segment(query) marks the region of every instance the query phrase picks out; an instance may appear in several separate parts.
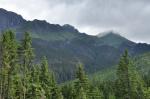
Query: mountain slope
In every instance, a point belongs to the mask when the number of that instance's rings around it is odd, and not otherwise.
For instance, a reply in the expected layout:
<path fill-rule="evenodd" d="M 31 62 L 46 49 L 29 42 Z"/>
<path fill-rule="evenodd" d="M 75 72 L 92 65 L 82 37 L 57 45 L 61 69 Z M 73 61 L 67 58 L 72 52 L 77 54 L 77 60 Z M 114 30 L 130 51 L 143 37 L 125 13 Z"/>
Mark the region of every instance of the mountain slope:
<path fill-rule="evenodd" d="M 139 55 L 133 58 L 133 62 L 136 67 L 137 71 L 143 76 L 143 75 L 147 75 L 150 71 L 150 50 L 149 52 Z M 110 80 L 114 81 L 114 80 L 116 77 L 116 72 L 117 66 L 113 66 L 113 67 L 102 70 L 91 75 L 89 77 L 91 81 L 96 83 L 97 82 L 106 81 Z"/>
<path fill-rule="evenodd" d="M 33 44 L 32 44 L 35 49 L 36 56 L 38 62 L 42 56 L 47 56 L 51 68 L 54 70 L 59 81 L 65 81 L 69 79 L 72 79 L 74 75 L 75 67 L 78 62 L 82 62 L 85 66 L 85 70 L 89 73 L 94 73 L 103 69 L 109 68 L 117 63 L 118 63 L 119 58 L 122 53 L 126 48 L 129 49 L 129 53 L 132 55 L 137 55 L 150 51 L 150 45 L 146 44 L 138 44 L 131 41 L 119 35 L 112 32 L 100 37 L 98 36 L 91 36 L 80 32 L 72 26 L 70 25 L 64 25 L 62 26 L 58 24 L 51 24 L 45 21 L 38 20 L 28 21 L 24 19 L 19 15 L 12 12 L 7 11 L 3 9 L 0 9 L 0 27 L 0 31 L 4 31 L 6 29 L 10 28 L 16 31 L 17 39 L 21 39 L 25 31 L 26 32 L 27 31 L 31 33 L 33 40 Z M 2 18 L 4 21 L 1 20 Z"/>
<path fill-rule="evenodd" d="M 68 25 L 61 26 L 57 24 L 53 24 L 47 23 L 48 22 L 41 20 L 36 20 L 38 19 L 31 21 L 27 21 L 23 24 L 20 27 L 16 28 L 16 31 L 20 34 L 21 34 L 27 31 L 33 34 L 31 35 L 35 38 L 40 38 L 44 40 L 55 41 L 60 40 L 64 40 L 71 39 L 75 37 L 79 34 L 78 30 L 73 27 L 74 26 Z"/>
<path fill-rule="evenodd" d="M 121 44 L 126 43 L 134 44 L 134 42 L 132 42 L 118 34 L 112 31 L 107 31 L 109 32 L 106 32 L 103 34 L 96 35 L 100 38 L 97 43 L 103 45 L 108 45 L 118 48 Z"/>
<path fill-rule="evenodd" d="M 5 9 L 1 9 L 0 7 L 0 31 L 4 30 L 5 29 L 11 28 L 15 28 L 23 24 L 24 24 L 25 20 L 22 18 L 23 17 L 13 12 L 7 11 Z"/>

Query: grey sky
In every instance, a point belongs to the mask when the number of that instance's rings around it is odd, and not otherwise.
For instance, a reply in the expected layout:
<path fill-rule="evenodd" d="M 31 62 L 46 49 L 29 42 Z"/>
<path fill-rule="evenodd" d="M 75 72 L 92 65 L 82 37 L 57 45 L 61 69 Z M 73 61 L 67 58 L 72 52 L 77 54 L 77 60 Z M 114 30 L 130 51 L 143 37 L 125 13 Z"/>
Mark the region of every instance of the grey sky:
<path fill-rule="evenodd" d="M 150 43 L 150 0 L 0 0 L 0 7 L 12 11 L 17 12 L 17 13 L 22 15 L 25 19 L 30 20 L 37 19 L 46 20 L 51 23 L 66 24 L 70 24 L 76 27 L 79 31 L 89 33 L 87 34 L 93 35 L 97 34 L 101 32 L 112 30 L 116 31 L 120 33 L 124 36 L 134 41 L 141 42 L 145 42 Z"/>

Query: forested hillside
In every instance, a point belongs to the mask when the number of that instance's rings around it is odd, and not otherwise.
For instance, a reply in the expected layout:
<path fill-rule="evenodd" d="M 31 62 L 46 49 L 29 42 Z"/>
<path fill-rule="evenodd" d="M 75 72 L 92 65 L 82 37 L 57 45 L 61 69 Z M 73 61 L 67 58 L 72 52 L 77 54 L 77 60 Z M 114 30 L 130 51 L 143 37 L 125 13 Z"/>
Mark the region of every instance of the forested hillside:
<path fill-rule="evenodd" d="M 11 31 L 7 31 L 2 34 L 0 41 L 1 56 L 0 61 L 1 62 L 0 67 L 0 99 L 150 99 L 150 79 L 149 72 L 142 76 L 137 70 L 137 66 L 141 68 L 140 66 L 136 65 L 137 63 L 131 59 L 126 49 L 123 55 L 122 55 L 116 68 L 116 78 L 113 80 L 109 80 L 94 82 L 90 82 L 81 62 L 77 64 L 75 76 L 74 80 L 72 82 L 64 84 L 58 84 L 55 80 L 55 76 L 53 72 L 49 67 L 46 57 L 42 57 L 41 62 L 36 62 L 36 55 L 34 54 L 34 50 L 32 46 L 32 41 L 31 37 L 29 33 L 25 33 L 23 39 L 19 43 L 16 39 L 15 34 Z M 143 60 L 148 60 L 149 54 L 147 57 L 145 54 L 143 58 L 139 58 L 140 60 L 145 59 Z M 145 66 L 148 67 L 147 64 L 146 62 Z"/>
<path fill-rule="evenodd" d="M 69 80 L 74 78 L 75 69 L 78 62 L 82 62 L 84 64 L 85 70 L 88 74 L 92 74 L 99 71 L 110 68 L 118 63 L 119 59 L 121 55 L 125 49 L 128 49 L 130 55 L 135 56 L 150 51 L 150 46 L 149 44 L 141 43 L 136 43 L 129 40 L 123 37 L 122 36 L 111 31 L 102 36 L 96 35 L 98 36 L 93 36 L 85 34 L 86 33 L 81 33 L 74 27 L 68 24 L 64 25 L 54 24 L 49 23 L 43 20 L 38 20 L 36 19 L 32 21 L 28 21 L 24 19 L 23 18 L 22 16 L 17 14 L 13 12 L 7 11 L 4 9 L 0 9 L 0 33 L 8 29 L 15 31 L 16 37 L 19 41 L 23 39 L 24 32 L 28 32 L 30 33 L 33 40 L 32 45 L 34 49 L 36 55 L 36 59 L 35 62 L 39 62 L 42 56 L 46 56 L 49 64 L 50 64 L 49 68 L 53 70 L 56 75 L 57 81 L 62 82 Z"/>

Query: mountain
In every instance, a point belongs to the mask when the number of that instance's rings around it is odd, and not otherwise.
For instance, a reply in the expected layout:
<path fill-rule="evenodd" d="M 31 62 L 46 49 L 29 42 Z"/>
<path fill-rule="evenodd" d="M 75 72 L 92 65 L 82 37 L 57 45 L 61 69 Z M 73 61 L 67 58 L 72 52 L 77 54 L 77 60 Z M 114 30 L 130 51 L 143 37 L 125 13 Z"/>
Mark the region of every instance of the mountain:
<path fill-rule="evenodd" d="M 0 31 L 4 30 L 5 29 L 12 28 L 16 28 L 24 23 L 25 21 L 22 17 L 22 16 L 17 14 L 13 12 L 7 11 L 4 9 L 0 9 Z"/>
<path fill-rule="evenodd" d="M 136 67 L 137 71 L 143 76 L 144 75 L 148 75 L 149 72 L 150 74 L 150 60 L 149 62 L 150 58 L 150 51 L 148 52 L 137 56 L 132 59 L 133 62 Z M 100 71 L 93 74 L 89 76 L 90 80 L 93 82 L 107 81 L 110 80 L 114 81 L 115 77 L 116 79 L 116 74 L 117 66 L 113 66 L 113 67 Z"/>
<path fill-rule="evenodd" d="M 15 31 L 18 39 L 22 39 L 23 34 L 27 31 L 31 33 L 33 40 L 33 44 L 32 44 L 35 49 L 36 56 L 38 63 L 42 56 L 47 56 L 49 63 L 51 68 L 55 71 L 57 79 L 60 81 L 65 81 L 73 78 L 75 69 L 78 62 L 82 62 L 85 66 L 85 69 L 89 74 L 97 72 L 107 68 L 109 68 L 118 63 L 119 58 L 123 51 L 127 48 L 132 56 L 134 56 L 150 51 L 150 45 L 141 43 L 139 44 L 131 41 L 123 37 L 122 36 L 111 31 L 101 36 L 99 35 L 94 36 L 88 35 L 84 33 L 80 33 L 76 28 L 68 24 L 62 26 L 58 24 L 51 24 L 43 20 L 38 20 L 36 19 L 32 21 L 28 21 L 24 19 L 19 15 L 13 12 L 7 11 L 3 9 L 0 9 L 0 30 L 1 32 L 7 29 L 11 29 Z"/>
<path fill-rule="evenodd" d="M 98 44 L 105 45 L 109 45 L 117 48 L 121 46 L 121 44 L 125 43 L 130 44 L 128 43 L 133 44 L 135 43 L 133 42 L 132 42 L 129 40 L 123 37 L 117 33 L 116 33 L 113 31 L 109 31 L 104 33 L 101 34 L 101 33 L 97 35 L 100 39 L 98 40 Z"/>
<path fill-rule="evenodd" d="M 144 74 L 148 74 L 149 71 L 150 73 L 150 60 L 149 62 L 150 58 L 150 52 L 149 52 L 142 54 L 136 57 L 134 61 L 135 61 L 135 66 L 136 64 L 138 71 L 139 69 L 141 73 Z"/>

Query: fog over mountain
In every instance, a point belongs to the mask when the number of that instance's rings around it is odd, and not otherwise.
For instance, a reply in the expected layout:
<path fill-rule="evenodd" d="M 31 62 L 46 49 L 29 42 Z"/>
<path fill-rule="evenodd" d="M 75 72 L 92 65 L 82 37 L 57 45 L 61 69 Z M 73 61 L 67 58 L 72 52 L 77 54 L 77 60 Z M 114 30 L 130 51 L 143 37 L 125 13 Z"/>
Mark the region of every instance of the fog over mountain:
<path fill-rule="evenodd" d="M 45 20 L 51 23 L 55 23 L 63 25 L 64 24 L 70 24 L 76 27 L 80 30 L 79 31 L 87 33 L 91 35 L 95 35 L 102 32 L 112 30 L 116 31 L 120 33 L 131 40 L 138 42 L 143 42 L 150 43 L 150 27 L 149 29 L 150 23 L 150 12 L 149 14 L 150 6 L 150 1 L 148 0 L 93 0 L 41 0 L 24 0 L 26 1 L 18 0 L 1 0 L 0 3 L 0 7 L 3 8 L 8 9 L 6 10 L 17 12 L 15 13 L 21 14 L 24 18 L 28 20 L 39 19 Z"/>

